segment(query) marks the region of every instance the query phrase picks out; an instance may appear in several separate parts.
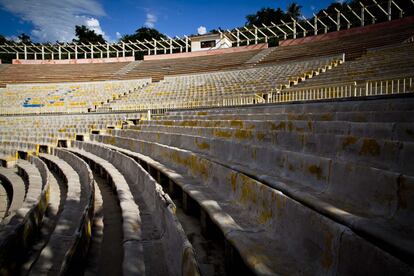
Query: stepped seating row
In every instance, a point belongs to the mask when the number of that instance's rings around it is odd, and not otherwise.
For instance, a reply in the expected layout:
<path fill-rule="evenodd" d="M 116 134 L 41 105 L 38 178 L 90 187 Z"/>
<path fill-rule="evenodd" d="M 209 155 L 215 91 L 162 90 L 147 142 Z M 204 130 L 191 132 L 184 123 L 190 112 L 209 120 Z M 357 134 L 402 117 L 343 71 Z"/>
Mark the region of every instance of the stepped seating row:
<path fill-rule="evenodd" d="M 88 112 L 88 110 L 94 110 L 96 107 L 125 95 L 135 90 L 145 86 L 152 80 L 148 79 L 125 81 L 111 81 L 83 83 L 68 83 L 52 84 L 10 85 L 0 93 L 0 102 L 1 114 L 47 113 L 54 112 Z"/>
<path fill-rule="evenodd" d="M 276 89 L 280 89 L 320 73 L 341 63 L 343 58 L 340 54 L 339 56 L 323 57 L 295 62 L 283 63 L 271 66 L 240 70 L 211 73 L 174 77 L 169 77 L 159 83 L 154 84 L 130 94 L 119 100 L 103 106 L 110 106 L 112 110 L 160 108 L 170 105 L 181 105 L 187 102 L 198 101 L 221 100 L 225 97 L 230 97 L 236 95 L 247 95 L 264 94 Z"/>
<path fill-rule="evenodd" d="M 85 115 L 43 116 L 30 117 L 28 116 L 22 116 L 4 117 L 0 118 L 0 125 L 2 126 L 0 130 L 0 140 L 5 141 L 14 139 L 11 138 L 19 138 L 14 140 L 28 140 L 32 137 L 42 139 L 58 139 L 56 140 L 67 138 L 75 139 L 77 135 L 83 135 L 95 132 L 105 131 L 106 127 L 113 128 L 121 128 L 122 124 L 126 124 L 130 121 L 136 121 L 141 119 L 142 114 L 136 113 L 104 114 L 92 114 Z"/>
<path fill-rule="evenodd" d="M 263 51 L 267 52 L 259 61 L 259 64 L 277 63 L 283 61 L 345 53 L 349 60 L 359 57 L 369 48 L 401 42 L 406 40 L 413 35 L 413 21 L 411 17 L 384 23 L 379 27 L 366 31 L 362 27 L 359 31 L 353 30 L 347 34 L 342 34 L 327 40 L 311 42 L 295 45 L 295 39 L 290 46 L 275 47 L 273 51 L 260 50 L 256 50 L 207 56 L 158 60 L 147 60 L 129 63 L 128 62 L 95 64 L 49 65 L 0 65 L 4 68 L 0 77 L 0 83 L 4 84 L 9 83 L 57 82 L 88 81 L 115 79 L 151 78 L 155 82 L 161 80 L 166 76 L 246 68 L 246 62 Z M 313 41 L 313 36 L 308 38 Z"/>
<path fill-rule="evenodd" d="M 119 62 L 115 63 L 107 63 L 85 64 L 70 64 L 60 65 L 56 64 L 28 65 L 8 65 L 2 72 L 0 76 L 0 83 L 8 84 L 15 83 L 40 83 L 63 82 L 94 81 L 106 80 L 111 79 L 115 79 L 114 74 L 128 64 L 128 62 Z"/>
<path fill-rule="evenodd" d="M 115 190 L 122 210 L 123 232 L 122 245 L 124 249 L 122 270 L 124 275 L 162 274 L 175 275 L 198 275 L 198 267 L 192 247 L 174 213 L 175 209 L 174 204 L 154 180 L 138 163 L 124 155 L 114 152 L 92 148 L 79 144 L 79 149 L 71 148 L 67 150 L 55 148 L 49 154 L 39 153 L 39 158 L 26 151 L 32 162 L 43 166 L 39 170 L 29 162 L 19 159 L 17 165 L 22 174 L 27 178 L 28 190 L 23 204 L 14 217 L 7 217 L 3 220 L 0 232 L 1 243 L 0 265 L 2 273 L 18 273 L 24 271 L 24 274 L 55 274 L 77 273 L 82 270 L 89 247 L 93 225 L 95 195 L 99 190 L 95 191 L 94 179 L 90 167 L 105 179 Z M 64 201 L 60 201 L 59 212 L 55 213 L 55 222 L 48 222 L 45 213 L 50 214 L 48 198 L 57 197 L 49 187 L 50 171 L 58 175 L 66 187 L 66 191 L 60 191 Z M 23 151 L 35 145 L 29 143 L 25 144 L 12 141 L 1 146 Z M 32 204 L 36 196 L 41 197 L 40 207 L 26 205 L 26 201 Z M 30 222 L 21 222 L 26 211 L 34 217 Z M 39 241 L 35 234 L 39 231 L 48 235 Z M 9 205 L 7 194 L 0 203 Z M 20 184 L 8 177 L 9 185 Z M 14 200 L 20 200 L 13 191 L 10 198 Z M 0 176 L 3 176 L 8 169 L 0 168 Z"/>
<path fill-rule="evenodd" d="M 236 220 L 236 225 L 249 232 L 258 230 L 244 221 L 273 220 L 281 211 L 272 209 L 273 204 L 261 202 L 278 190 L 288 198 L 329 218 L 336 224 L 345 226 L 383 251 L 381 254 L 390 254 L 408 264 L 412 263 L 414 246 L 412 238 L 409 234 L 413 228 L 412 188 L 414 172 L 412 153 L 414 145 L 408 133 L 413 132 L 413 102 L 411 98 L 382 100 L 336 103 L 327 106 L 320 103 L 245 109 L 193 112 L 176 112 L 159 120 L 143 123 L 132 130 L 111 130 L 112 135 L 92 135 L 91 139 L 113 149 L 133 155 L 137 152 L 139 158 L 155 161 L 154 166 L 164 166 L 163 173 L 171 170 L 180 175 L 176 180 L 189 197 L 198 202 L 221 228 L 227 239 L 226 230 L 232 233 L 227 222 Z M 251 238 L 244 237 L 232 243 L 250 268 L 259 273 L 257 258 L 249 264 L 249 254 L 244 246 Z M 265 248 L 259 245 L 264 238 L 269 249 L 272 240 L 279 232 L 255 241 L 256 248 L 263 248 L 256 256 L 268 256 Z M 244 208 L 236 206 L 237 195 L 245 201 L 250 200 L 248 209 L 240 219 L 237 211 Z M 257 120 L 272 116 L 286 121 L 285 125 L 272 124 L 268 122 L 248 120 L 251 116 Z M 259 139 L 253 139 L 250 131 L 254 131 L 256 126 L 272 140 L 264 142 Z M 274 271 L 275 259 L 266 263 L 267 257 L 262 257 L 262 268 Z M 227 213 L 230 217 L 217 214 L 218 210 L 228 210 L 230 205 L 235 209 Z M 323 130 L 325 123 L 331 123 L 328 129 L 314 133 L 314 125 Z M 217 205 L 208 205 L 212 198 L 217 199 Z M 223 170 L 232 170 L 234 175 L 224 174 Z M 179 134 L 170 131 L 176 127 L 180 127 Z M 291 261 L 291 256 L 283 256 L 282 259 Z M 188 135 L 180 131 L 184 128 L 188 128 Z M 267 131 L 276 125 L 275 133 Z M 348 132 L 352 127 L 355 131 L 351 136 Z M 252 216 L 246 215 L 249 211 L 254 212 Z M 362 131 L 368 126 L 370 131 Z M 303 252 L 305 247 L 295 252 Z M 310 269 L 318 269 L 307 264 Z M 252 185 L 250 181 L 260 183 Z"/>
<path fill-rule="evenodd" d="M 267 63 L 279 62 L 282 60 L 292 60 L 298 57 L 303 57 L 338 54 L 345 53 L 347 60 L 352 60 L 359 57 L 364 54 L 367 49 L 392 44 L 403 42 L 409 37 L 413 35 L 413 28 L 414 22 L 412 17 L 400 20 L 403 23 L 397 26 L 390 22 L 392 24 L 383 23 L 381 28 L 377 28 L 365 32 L 363 27 L 358 31 L 352 30 L 349 34 L 340 35 L 331 39 L 320 41 L 316 41 L 312 42 L 312 37 L 309 37 L 309 42 L 297 45 L 293 45 L 296 41 L 292 39 L 292 45 L 284 44 L 285 46 L 274 48 L 274 50 L 265 57 L 261 62 L 262 64 Z"/>
<path fill-rule="evenodd" d="M 40 229 L 43 217 L 45 213 L 48 202 L 49 186 L 49 172 L 43 161 L 36 157 L 31 158 L 32 163 L 20 160 L 17 165 L 19 175 L 26 179 L 27 185 L 24 200 L 20 208 L 8 217 L 3 220 L 0 226 L 0 248 L 1 252 L 0 265 L 2 274 L 7 274 L 12 271 L 22 256 L 22 252 L 28 249 L 29 245 L 35 240 L 37 231 Z M 16 200 L 22 195 L 16 192 Z M 12 186 L 17 185 L 20 183 L 13 183 Z"/>
<path fill-rule="evenodd" d="M 135 234 L 131 232 L 131 225 L 123 228 L 129 232 L 124 232 L 124 257 L 124 273 L 135 273 L 153 275 L 184 275 L 198 273 L 198 269 L 192 247 L 174 214 L 174 204 L 158 183 L 152 179 L 135 160 L 121 153 L 102 147 L 82 142 L 75 142 L 73 147 L 69 150 L 108 171 L 112 170 L 122 181 L 112 181 L 117 189 L 123 189 L 117 185 L 123 185 L 127 192 L 121 190 L 117 192 L 120 198 L 123 217 L 123 222 L 138 226 L 139 230 Z"/>
<path fill-rule="evenodd" d="M 12 216 L 17 210 L 23 206 L 24 199 L 26 195 L 26 189 L 25 184 L 22 178 L 17 174 L 17 170 L 13 168 L 6 168 L 0 167 L 0 181 L 2 186 L 6 192 L 7 199 L 6 197 L 7 202 L 5 212 L 2 218 L 5 216 Z"/>
<path fill-rule="evenodd" d="M 405 43 L 403 44 L 396 44 L 389 46 L 375 49 L 371 49 L 363 56 L 352 61 L 347 62 L 342 66 L 337 67 L 317 77 L 304 82 L 293 88 L 289 88 L 284 91 L 289 92 L 293 92 L 299 90 L 321 87 L 328 85 L 331 86 L 345 85 L 351 82 L 355 82 L 364 86 L 366 81 L 375 80 L 386 80 L 395 78 L 412 77 L 414 68 L 413 66 L 414 62 L 414 43 Z M 413 89 L 413 87 L 407 87 L 407 89 Z M 407 83 L 408 86 L 412 84 Z"/>
<path fill-rule="evenodd" d="M 164 78 L 164 76 L 173 75 L 187 74 L 216 71 L 239 68 L 247 61 L 262 50 L 250 50 L 248 51 L 205 56 L 157 60 L 145 60 L 139 63 L 131 70 L 125 74 L 122 78 L 130 79 L 151 77 L 154 82 L 158 82 Z"/>

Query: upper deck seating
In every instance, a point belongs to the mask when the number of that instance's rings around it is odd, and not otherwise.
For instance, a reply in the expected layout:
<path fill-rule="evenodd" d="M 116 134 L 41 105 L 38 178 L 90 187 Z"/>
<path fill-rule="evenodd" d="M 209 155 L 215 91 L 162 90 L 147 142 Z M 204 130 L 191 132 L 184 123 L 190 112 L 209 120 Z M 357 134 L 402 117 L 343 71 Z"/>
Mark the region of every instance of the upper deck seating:
<path fill-rule="evenodd" d="M 48 113 L 55 112 L 87 112 L 94 109 L 110 100 L 114 100 L 121 96 L 143 87 L 149 83 L 150 79 L 144 79 L 140 80 L 112 81 L 98 82 L 46 84 L 16 85 L 11 85 L 4 89 L 0 93 L 0 109 L 2 114 Z"/>

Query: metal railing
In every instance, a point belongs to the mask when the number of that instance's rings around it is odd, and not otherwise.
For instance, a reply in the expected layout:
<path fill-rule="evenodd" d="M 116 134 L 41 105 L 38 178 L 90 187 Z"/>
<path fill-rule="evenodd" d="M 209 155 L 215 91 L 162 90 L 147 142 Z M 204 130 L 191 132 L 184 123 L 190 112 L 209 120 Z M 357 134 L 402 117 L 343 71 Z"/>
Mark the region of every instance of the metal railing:
<path fill-rule="evenodd" d="M 410 93 L 414 92 L 413 79 L 413 75 L 408 77 L 404 77 L 388 79 L 372 80 L 360 83 L 355 82 L 333 85 L 327 85 L 299 88 L 292 88 L 278 92 L 280 93 L 273 93 L 269 98 L 268 103 L 275 103 L 297 101 L 310 101 L 332 99 L 360 97 L 375 96 L 395 94 Z"/>

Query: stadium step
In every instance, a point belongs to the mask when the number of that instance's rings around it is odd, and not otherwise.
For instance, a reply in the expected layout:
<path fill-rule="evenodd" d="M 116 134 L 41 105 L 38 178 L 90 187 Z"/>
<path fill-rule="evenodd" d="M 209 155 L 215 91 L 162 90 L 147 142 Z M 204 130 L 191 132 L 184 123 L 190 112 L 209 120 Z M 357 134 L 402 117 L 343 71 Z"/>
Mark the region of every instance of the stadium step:
<path fill-rule="evenodd" d="M 35 263 L 43 249 L 46 246 L 49 239 L 56 226 L 59 216 L 63 210 L 66 199 L 67 192 L 67 188 L 62 177 L 52 170 L 49 170 L 49 183 L 50 187 L 49 196 L 49 201 L 42 224 L 39 235 L 35 243 L 27 253 L 25 260 L 21 266 L 19 274 L 22 275 L 27 275 L 29 272 L 33 264 Z"/>
<path fill-rule="evenodd" d="M 12 275 L 16 273 L 26 253 L 36 241 L 38 231 L 40 230 L 48 202 L 49 184 L 49 173 L 45 164 L 38 157 L 31 157 L 31 161 L 18 160 L 17 164 L 18 172 L 25 180 L 27 191 L 26 196 L 21 207 L 13 214 L 5 218 L 1 224 L 0 249 L 3 257 L 0 261 L 0 265 L 3 273 Z"/>
<path fill-rule="evenodd" d="M 114 78 L 121 77 L 127 74 L 131 71 L 135 69 L 135 67 L 139 66 L 140 63 L 142 63 L 142 61 L 132 61 L 134 62 L 130 62 L 123 67 L 119 69 L 119 70 L 112 74 Z"/>
<path fill-rule="evenodd" d="M 119 205 L 117 197 L 109 183 L 104 177 L 104 175 L 99 175 L 98 172 L 94 172 L 94 178 L 96 182 L 95 187 L 95 214 L 92 229 L 92 239 L 88 254 L 86 258 L 85 271 L 85 275 L 100 275 L 104 274 L 113 275 L 122 275 L 122 262 L 123 250 L 122 246 L 123 242 L 122 223 L 122 211 Z"/>
<path fill-rule="evenodd" d="M 101 257 L 108 257 L 108 243 L 112 239 L 117 242 L 122 254 L 117 255 L 124 258 L 114 260 L 113 272 L 121 272 L 124 274 L 132 273 L 133 271 L 140 272 L 145 272 L 145 265 L 143 262 L 143 246 L 140 242 L 142 238 L 141 234 L 143 226 L 141 222 L 139 207 L 135 203 L 128 184 L 122 174 L 110 163 L 106 160 L 95 155 L 81 150 L 69 149 L 75 154 L 85 160 L 107 182 L 108 187 L 100 187 L 103 203 L 105 206 L 105 198 L 108 197 L 108 206 L 118 205 L 115 212 L 103 218 L 104 227 Z M 111 237 L 105 235 L 106 227 L 106 219 L 108 219 L 109 231 L 117 229 L 115 232 L 108 232 Z M 121 228 L 116 227 L 117 222 L 121 222 Z M 112 189 L 115 194 L 110 194 Z M 115 202 L 119 200 L 119 205 Z M 105 240 L 105 237 L 110 240 Z"/>
<path fill-rule="evenodd" d="M 55 227 L 46 245 L 41 251 L 40 255 L 30 268 L 29 274 L 43 274 L 47 273 L 56 274 L 70 272 L 70 266 L 71 262 L 80 262 L 83 258 L 88 247 L 90 236 L 89 232 L 93 200 L 92 191 L 93 193 L 93 177 L 86 163 L 72 154 L 63 150 L 55 149 L 55 155 L 44 154 L 40 154 L 41 158 L 44 159 L 53 170 L 62 176 L 66 183 L 67 188 L 67 192 L 62 212 L 61 212 Z"/>
<path fill-rule="evenodd" d="M 0 179 L 0 222 L 2 221 L 3 217 L 5 217 L 7 215 L 9 198 L 8 197 L 7 192 L 4 186 L 3 187 L 3 183 Z"/>
<path fill-rule="evenodd" d="M 13 215 L 17 210 L 23 206 L 24 199 L 26 194 L 26 189 L 25 184 L 23 180 L 17 173 L 17 169 L 13 168 L 8 169 L 0 167 L 0 178 L 1 184 L 7 193 L 6 195 L 8 200 L 7 211 L 4 215 L 6 216 Z"/>
<path fill-rule="evenodd" d="M 111 145 L 132 151 L 138 150 L 141 156 L 145 157 L 147 163 L 154 158 L 166 167 L 162 171 L 174 180 L 191 199 L 199 203 L 201 207 L 220 228 L 227 240 L 231 239 L 231 243 L 235 248 L 233 252 L 239 252 L 245 264 L 257 273 L 262 273 L 271 271 L 275 272 L 281 269 L 274 261 L 268 263 L 267 248 L 273 252 L 279 252 L 282 248 L 273 248 L 272 244 L 284 244 L 277 238 L 282 238 L 283 233 L 272 233 L 269 237 L 266 233 L 271 230 L 266 227 L 267 223 L 275 225 L 285 224 L 281 221 L 275 221 L 283 218 L 284 210 L 273 210 L 276 206 L 267 201 L 272 194 L 277 199 L 279 195 L 283 197 L 282 202 L 291 202 L 290 198 L 244 175 L 215 163 L 202 158 L 187 151 L 175 149 L 157 144 L 128 138 L 95 136 L 97 142 L 104 142 L 108 147 L 115 148 Z M 328 229 L 348 229 L 344 232 L 348 238 L 363 248 L 364 252 L 370 255 L 389 257 L 386 252 L 379 253 L 376 247 L 357 236 L 347 228 L 330 220 L 332 228 Z M 324 216 L 301 205 L 298 209 L 302 214 L 306 210 L 308 216 L 315 216 L 326 219 Z M 309 269 L 308 273 L 314 269 L 320 270 L 319 264 L 308 264 L 306 259 L 301 259 L 302 267 Z M 280 251 L 281 259 L 289 263 L 296 257 Z M 242 216 L 238 210 L 238 204 L 250 206 Z M 301 240 L 305 237 L 297 232 L 294 240 Z M 260 257 L 261 263 L 256 257 L 253 265 L 250 253 Z M 294 227 L 312 229 L 313 226 L 298 225 Z M 271 209 L 274 215 L 266 216 L 261 210 L 266 213 Z M 262 247 L 260 241 L 267 240 L 267 247 Z M 295 269 L 289 265 L 288 269 L 292 274 Z M 295 212 L 296 207 L 291 206 L 287 209 Z M 242 189 L 249 189 L 249 193 L 243 193 Z M 248 233 L 255 233 L 254 240 Z M 224 198 L 215 195 L 219 191 Z M 257 248 L 258 251 L 252 252 L 252 248 Z M 201 184 L 200 179 L 207 184 Z M 315 219 L 324 225 L 323 221 Z M 324 271 L 332 269 L 325 267 Z M 382 265 L 388 266 L 389 264 L 382 263 Z M 209 174 L 213 171 L 215 176 Z M 409 268 L 404 265 L 404 270 Z M 260 237 L 266 234 L 266 238 Z M 289 214 L 294 217 L 300 214 L 293 215 Z M 311 235 L 309 231 L 306 235 Z M 313 239 L 318 237 L 313 235 Z M 343 265 L 339 263 L 339 268 Z"/>
<path fill-rule="evenodd" d="M 267 56 L 276 49 L 275 47 L 271 47 L 271 48 L 264 49 L 262 50 L 254 56 L 244 63 L 246 64 L 250 64 L 255 65 L 259 63 Z"/>
<path fill-rule="evenodd" d="M 71 148 L 70 150 L 85 157 L 103 162 L 110 162 L 125 178 L 135 201 L 139 208 L 140 233 L 141 237 L 137 240 L 137 244 L 130 244 L 130 248 L 141 249 L 141 258 L 133 258 L 129 255 L 129 259 L 124 259 L 124 268 L 139 265 L 139 262 L 145 262 L 138 267 L 144 267 L 146 273 L 151 275 L 174 274 L 180 274 L 187 270 L 197 272 L 198 270 L 192 251 L 192 248 L 185 237 L 181 227 L 171 211 L 172 203 L 168 196 L 163 193 L 161 187 L 132 159 L 120 153 L 112 151 L 106 148 L 94 146 L 85 142 L 75 142 L 76 148 Z M 122 193 L 121 208 L 128 205 L 122 201 L 125 197 L 125 193 Z M 137 180 L 137 172 L 139 172 Z"/>

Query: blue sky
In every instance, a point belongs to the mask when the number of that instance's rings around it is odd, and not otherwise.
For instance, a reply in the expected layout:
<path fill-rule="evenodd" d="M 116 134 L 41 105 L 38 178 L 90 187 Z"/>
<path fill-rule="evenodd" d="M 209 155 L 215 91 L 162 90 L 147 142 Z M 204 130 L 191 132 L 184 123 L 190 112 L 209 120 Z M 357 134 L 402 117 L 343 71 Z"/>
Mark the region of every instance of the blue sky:
<path fill-rule="evenodd" d="M 70 41 L 74 36 L 74 25 L 85 25 L 103 35 L 107 40 L 116 41 L 121 35 L 133 33 L 136 29 L 142 26 L 154 27 L 160 31 L 170 36 L 179 36 L 197 33 L 198 28 L 204 27 L 208 30 L 220 27 L 224 29 L 229 29 L 243 25 L 247 14 L 254 13 L 262 7 L 281 7 L 284 11 L 291 0 L 197 0 L 193 1 L 179 0 L 142 0 L 138 1 L 130 0 L 111 1 L 107 0 L 0 0 L 0 34 L 4 35 L 9 38 L 14 38 L 19 34 L 24 32 L 30 35 L 34 41 L 40 42 Z M 302 11 L 305 16 L 311 16 L 313 12 L 325 7 L 334 0 L 321 0 L 307 1 L 300 0 L 295 1 L 302 6 Z"/>

